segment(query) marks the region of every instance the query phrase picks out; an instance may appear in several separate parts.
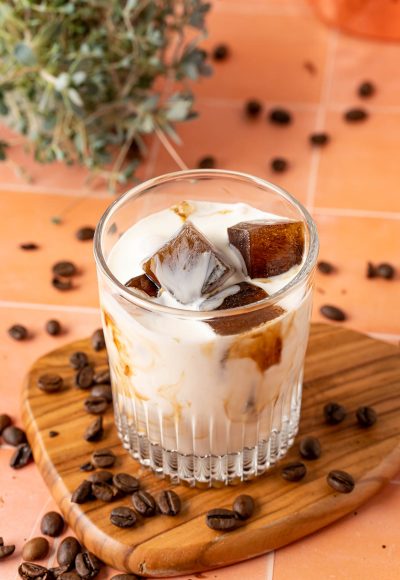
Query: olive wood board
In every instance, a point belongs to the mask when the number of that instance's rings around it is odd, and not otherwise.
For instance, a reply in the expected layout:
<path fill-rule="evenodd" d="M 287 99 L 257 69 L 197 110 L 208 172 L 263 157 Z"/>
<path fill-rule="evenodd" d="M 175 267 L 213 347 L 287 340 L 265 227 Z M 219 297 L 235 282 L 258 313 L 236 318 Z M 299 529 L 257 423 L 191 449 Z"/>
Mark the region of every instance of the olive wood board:
<path fill-rule="evenodd" d="M 170 483 L 140 465 L 122 448 L 114 426 L 111 406 L 104 416 L 105 432 L 103 441 L 90 444 L 81 436 L 93 418 L 84 411 L 83 402 L 88 393 L 74 387 L 74 372 L 67 363 L 71 353 L 78 350 L 86 351 L 96 367 L 106 364 L 106 352 L 93 352 L 89 339 L 74 342 L 47 354 L 36 361 L 27 378 L 23 394 L 23 418 L 36 463 L 58 505 L 72 529 L 87 548 L 108 564 L 118 569 L 152 577 L 160 577 L 196 573 L 249 559 L 290 543 L 320 529 L 354 510 L 382 488 L 400 469 L 400 361 L 398 348 L 343 327 L 318 323 L 312 325 L 306 361 L 302 413 L 299 436 L 285 458 L 263 476 L 236 486 L 200 490 L 181 485 L 174 487 L 182 500 L 183 510 L 176 518 L 161 515 L 141 520 L 131 529 L 120 529 L 110 524 L 109 515 L 114 504 L 93 501 L 82 505 L 71 503 L 71 493 L 86 476 L 78 467 L 88 460 L 93 450 L 108 447 L 116 453 L 117 461 L 112 472 L 126 471 L 140 478 L 142 488 L 154 494 L 171 487 Z M 252 495 L 256 502 L 256 511 L 246 525 L 230 532 L 217 532 L 208 528 L 205 522 L 205 512 L 214 507 L 229 507 L 240 492 Z M 319 460 L 306 462 L 308 471 L 305 479 L 296 483 L 285 481 L 280 475 L 280 466 L 289 461 L 299 459 L 298 440 L 304 434 L 317 436 L 321 440 L 322 454 Z M 357 485 L 351 494 L 336 493 L 327 485 L 326 476 L 331 469 L 346 470 L 354 476 Z M 66 388 L 58 394 L 44 394 L 36 385 L 37 377 L 44 372 L 55 372 L 64 376 Z M 339 402 L 347 408 L 348 416 L 342 424 L 335 426 L 325 424 L 322 411 L 324 404 L 331 401 Z M 355 410 L 362 405 L 373 405 L 379 416 L 377 423 L 369 429 L 359 428 L 355 418 Z M 131 505 L 130 497 L 116 501 L 115 505 Z M 48 432 L 54 428 L 60 435 L 51 439 Z"/>

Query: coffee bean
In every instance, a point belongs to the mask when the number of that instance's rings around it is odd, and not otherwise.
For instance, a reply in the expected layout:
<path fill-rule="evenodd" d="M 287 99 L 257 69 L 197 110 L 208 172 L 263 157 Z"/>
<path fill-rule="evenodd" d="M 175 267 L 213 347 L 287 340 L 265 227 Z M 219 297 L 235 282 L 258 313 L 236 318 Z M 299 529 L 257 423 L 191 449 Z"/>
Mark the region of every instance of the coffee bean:
<path fill-rule="evenodd" d="M 28 332 L 26 327 L 22 325 L 16 324 L 8 328 L 8 332 L 9 336 L 15 340 L 20 341 L 24 340 L 28 338 Z"/>
<path fill-rule="evenodd" d="M 109 483 L 113 480 L 113 476 L 112 472 L 105 470 L 99 470 L 101 471 L 97 471 L 89 476 L 89 480 L 93 483 L 104 482 Z"/>
<path fill-rule="evenodd" d="M 58 436 L 59 434 L 59 432 L 54 430 L 50 430 L 49 432 L 49 436 L 50 438 L 54 438 Z"/>
<path fill-rule="evenodd" d="M 197 167 L 201 169 L 214 169 L 217 165 L 215 157 L 208 155 L 209 156 L 205 156 L 198 160 Z"/>
<path fill-rule="evenodd" d="M 103 424 L 103 420 L 101 416 L 93 420 L 89 425 L 86 430 L 84 434 L 84 439 L 91 442 L 98 441 L 102 438 L 104 433 Z"/>
<path fill-rule="evenodd" d="M 95 374 L 93 379 L 95 384 L 97 385 L 110 384 L 111 380 L 110 373 L 110 371 L 107 367 L 107 369 L 100 371 L 99 371 Z"/>
<path fill-rule="evenodd" d="M 111 386 L 106 384 L 98 384 L 100 385 L 95 385 L 91 390 L 91 396 L 94 397 L 100 397 L 106 399 L 108 403 L 111 403 L 113 399 Z"/>
<path fill-rule="evenodd" d="M 40 376 L 37 380 L 37 384 L 39 388 L 46 393 L 51 394 L 59 391 L 63 386 L 63 380 L 60 375 L 47 373 Z"/>
<path fill-rule="evenodd" d="M 80 465 L 79 470 L 85 472 L 90 472 L 95 470 L 95 468 L 90 461 L 89 461 Z"/>
<path fill-rule="evenodd" d="M 140 580 L 138 575 L 132 574 L 117 574 L 112 577 L 111 580 Z"/>
<path fill-rule="evenodd" d="M 38 249 L 39 249 L 39 247 L 36 243 L 30 242 L 26 243 L 22 243 L 19 245 L 20 249 L 27 251 L 34 251 Z"/>
<path fill-rule="evenodd" d="M 24 580 L 51 580 L 50 572 L 45 567 L 29 562 L 23 562 L 18 568 L 18 572 L 20 576 Z"/>
<path fill-rule="evenodd" d="M 320 309 L 320 313 L 326 318 L 330 320 L 338 321 L 344 321 L 348 318 L 347 317 L 346 313 L 341 309 L 335 306 L 331 305 L 323 305 Z"/>
<path fill-rule="evenodd" d="M 60 566 L 66 565 L 69 569 L 74 564 L 77 554 L 81 552 L 82 549 L 80 544 L 77 539 L 71 536 L 67 536 L 69 537 L 64 538 L 60 544 L 57 551 L 57 561 Z"/>
<path fill-rule="evenodd" d="M 253 499 L 250 495 L 242 494 L 235 498 L 232 508 L 237 518 L 241 520 L 246 520 L 252 516 L 255 508 L 255 504 Z"/>
<path fill-rule="evenodd" d="M 52 284 L 55 289 L 62 291 L 66 291 L 70 290 L 74 287 L 70 278 L 66 278 L 54 277 L 52 279 Z"/>
<path fill-rule="evenodd" d="M 329 143 L 330 138 L 328 134 L 323 132 L 319 133 L 314 133 L 310 135 L 309 140 L 312 145 L 319 146 L 323 146 Z"/>
<path fill-rule="evenodd" d="M 336 425 L 342 422 L 346 418 L 347 414 L 346 410 L 343 406 L 339 404 L 334 402 L 330 402 L 324 406 L 323 411 L 326 423 L 330 425 Z"/>
<path fill-rule="evenodd" d="M 137 479 L 129 474 L 125 473 L 118 473 L 113 476 L 113 483 L 116 488 L 125 494 L 132 494 L 138 490 L 140 486 L 138 479 Z"/>
<path fill-rule="evenodd" d="M 372 82 L 368 81 L 363 81 L 359 86 L 357 92 L 360 98 L 366 98 L 370 97 L 374 95 L 376 90 L 375 86 Z"/>
<path fill-rule="evenodd" d="M 24 431 L 18 427 L 14 426 L 8 426 L 3 430 L 2 435 L 4 441 L 10 445 L 17 446 L 21 444 L 26 442 L 26 435 Z"/>
<path fill-rule="evenodd" d="M 52 336 L 57 336 L 62 333 L 61 332 L 62 330 L 60 322 L 56 320 L 52 319 L 47 322 L 45 328 L 48 334 Z"/>
<path fill-rule="evenodd" d="M 0 414 L 0 435 L 1 435 L 4 429 L 8 427 L 12 424 L 12 421 L 10 416 L 6 414 Z"/>
<path fill-rule="evenodd" d="M 14 553 L 15 549 L 15 545 L 6 545 L 2 544 L 1 546 L 0 544 L 0 560 L 9 556 Z"/>
<path fill-rule="evenodd" d="M 112 450 L 106 449 L 102 449 L 94 451 L 91 457 L 92 463 L 98 468 L 112 467 L 117 459 L 115 455 Z"/>
<path fill-rule="evenodd" d="M 229 47 L 225 44 L 219 44 L 213 49 L 212 54 L 212 58 L 216 61 L 223 61 L 227 59 L 230 55 L 230 51 Z"/>
<path fill-rule="evenodd" d="M 157 500 L 157 504 L 160 511 L 163 515 L 172 516 L 178 515 L 181 510 L 181 501 L 179 496 L 172 490 L 163 490 L 159 495 Z"/>
<path fill-rule="evenodd" d="M 206 522 L 207 526 L 214 530 L 223 531 L 229 531 L 233 530 L 238 527 L 238 520 L 232 510 L 221 508 L 217 508 L 211 510 L 207 512 L 206 517 Z"/>
<path fill-rule="evenodd" d="M 55 276 L 65 277 L 69 277 L 73 276 L 77 274 L 77 268 L 75 264 L 73 262 L 69 261 L 60 261 L 56 263 L 52 266 L 52 271 Z"/>
<path fill-rule="evenodd" d="M 113 486 L 107 483 L 103 482 L 98 482 L 96 483 L 92 483 L 92 492 L 95 498 L 100 500 L 104 502 L 111 502 L 116 498 L 118 494 L 118 490 Z"/>
<path fill-rule="evenodd" d="M 76 570 L 81 578 L 87 579 L 95 577 L 99 572 L 101 568 L 101 562 L 92 552 L 84 551 L 77 555 L 75 561 L 75 566 Z"/>
<path fill-rule="evenodd" d="M 270 164 L 271 170 L 277 173 L 281 173 L 287 170 L 288 168 L 288 163 L 286 159 L 279 157 L 272 159 Z"/>
<path fill-rule="evenodd" d="M 150 517 L 155 515 L 156 507 L 156 503 L 154 497 L 150 493 L 143 491 L 136 491 L 132 496 L 132 502 L 134 507 L 138 513 L 144 517 Z"/>
<path fill-rule="evenodd" d="M 94 415 L 99 415 L 104 414 L 108 407 L 108 401 L 103 397 L 88 397 L 84 402 L 84 407 L 87 412 Z"/>
<path fill-rule="evenodd" d="M 110 518 L 111 523 L 116 526 L 122 528 L 129 528 L 134 526 L 137 519 L 135 513 L 132 508 L 126 507 L 116 507 L 111 511 Z"/>
<path fill-rule="evenodd" d="M 60 580 L 81 580 L 81 578 L 78 573 L 74 570 L 73 571 L 69 571 L 62 573 L 59 576 Z"/>
<path fill-rule="evenodd" d="M 317 264 L 318 271 L 321 273 L 325 274 L 329 274 L 333 273 L 335 269 L 333 265 L 330 263 L 326 261 L 319 261 Z"/>
<path fill-rule="evenodd" d="M 52 537 L 57 537 L 62 534 L 64 527 L 64 520 L 62 516 L 56 512 L 52 511 L 46 513 L 43 517 L 41 521 L 41 532 L 45 535 Z"/>
<path fill-rule="evenodd" d="M 277 108 L 270 111 L 269 116 L 269 121 L 272 123 L 280 125 L 287 125 L 291 123 L 292 119 L 291 113 L 288 111 L 284 109 L 280 108 Z"/>
<path fill-rule="evenodd" d="M 93 379 L 94 373 L 93 369 L 88 364 L 78 371 L 75 377 L 75 383 L 78 388 L 83 389 L 87 389 L 91 387 L 93 383 Z"/>
<path fill-rule="evenodd" d="M 349 493 L 353 491 L 355 484 L 353 477 L 349 473 L 339 470 L 334 470 L 329 472 L 327 479 L 328 485 L 338 492 L 343 493 Z"/>
<path fill-rule="evenodd" d="M 368 113 L 364 109 L 358 108 L 354 108 L 345 112 L 344 117 L 345 121 L 350 123 L 363 121 L 367 119 L 368 117 Z"/>
<path fill-rule="evenodd" d="M 377 414 L 375 410 L 371 407 L 366 406 L 362 406 L 357 409 L 356 413 L 356 417 L 360 427 L 367 428 L 372 426 L 376 423 L 377 419 Z"/>
<path fill-rule="evenodd" d="M 50 547 L 47 539 L 43 537 L 34 537 L 27 542 L 24 546 L 22 552 L 22 558 L 27 561 L 33 561 L 40 560 L 47 556 Z"/>
<path fill-rule="evenodd" d="M 69 362 L 71 367 L 77 370 L 82 368 L 88 365 L 89 361 L 87 356 L 86 353 L 79 351 L 73 353 L 70 357 Z"/>
<path fill-rule="evenodd" d="M 25 466 L 30 463 L 33 459 L 32 451 L 30 445 L 27 443 L 23 443 L 18 445 L 10 460 L 9 466 L 15 469 L 19 469 Z"/>
<path fill-rule="evenodd" d="M 375 278 L 377 275 L 376 269 L 374 265 L 370 262 L 368 262 L 367 265 L 367 270 L 366 277 L 370 279 Z"/>
<path fill-rule="evenodd" d="M 63 565 L 65 566 L 61 566 L 49 568 L 49 571 L 55 579 L 61 578 L 59 579 L 64 580 L 79 580 L 79 576 L 74 572 L 71 574 L 76 574 L 76 576 L 71 576 L 69 572 L 68 571 L 68 566 Z"/>
<path fill-rule="evenodd" d="M 84 480 L 79 485 L 72 494 L 71 499 L 72 503 L 82 504 L 93 498 L 92 497 L 92 484 L 90 481 Z"/>
<path fill-rule="evenodd" d="M 95 228 L 86 226 L 88 227 L 82 227 L 76 231 L 76 238 L 81 241 L 83 241 L 92 240 L 94 236 L 95 232 Z"/>
<path fill-rule="evenodd" d="M 303 462 L 298 461 L 294 461 L 283 466 L 281 472 L 282 478 L 286 480 L 291 482 L 295 482 L 299 481 L 305 477 L 307 471 L 306 467 Z"/>
<path fill-rule="evenodd" d="M 102 350 L 106 347 L 105 342 L 103 329 L 100 328 L 95 331 L 92 335 L 91 340 L 92 348 L 97 352 Z"/>
<path fill-rule="evenodd" d="M 307 436 L 300 440 L 300 445 L 299 450 L 300 454 L 304 459 L 311 460 L 315 460 L 319 458 L 321 454 L 321 446 L 319 440 L 315 437 L 311 436 Z"/>
<path fill-rule="evenodd" d="M 248 101 L 247 101 L 245 105 L 245 113 L 247 117 L 251 118 L 255 118 L 259 117 L 262 111 L 262 105 L 258 100 L 252 99 Z"/>
<path fill-rule="evenodd" d="M 380 263 L 376 268 L 376 273 L 378 277 L 383 278 L 389 280 L 393 279 L 395 275 L 395 269 L 391 264 L 387 263 Z"/>

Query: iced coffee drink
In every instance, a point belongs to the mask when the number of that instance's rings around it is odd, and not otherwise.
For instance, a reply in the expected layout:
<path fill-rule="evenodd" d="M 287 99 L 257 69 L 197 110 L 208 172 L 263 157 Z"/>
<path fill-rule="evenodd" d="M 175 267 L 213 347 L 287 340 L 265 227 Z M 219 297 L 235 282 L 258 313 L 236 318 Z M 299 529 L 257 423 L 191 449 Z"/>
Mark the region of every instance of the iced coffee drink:
<path fill-rule="evenodd" d="M 142 185 L 124 196 L 105 213 L 96 235 L 96 257 L 98 262 L 101 306 L 112 380 L 116 423 L 123 445 L 143 464 L 177 481 L 206 486 L 237 482 L 261 474 L 287 451 L 297 431 L 300 412 L 303 366 L 308 337 L 312 290 L 311 279 L 317 253 L 317 240 L 314 226 L 306 211 L 286 193 L 260 180 L 232 172 L 194 171 L 167 175 Z"/>

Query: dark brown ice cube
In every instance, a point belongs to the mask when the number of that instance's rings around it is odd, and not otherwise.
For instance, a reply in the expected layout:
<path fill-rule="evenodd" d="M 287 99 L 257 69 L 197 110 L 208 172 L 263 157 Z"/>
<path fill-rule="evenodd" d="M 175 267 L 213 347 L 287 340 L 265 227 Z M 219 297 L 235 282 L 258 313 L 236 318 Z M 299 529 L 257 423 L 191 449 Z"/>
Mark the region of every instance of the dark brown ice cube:
<path fill-rule="evenodd" d="M 241 282 L 227 288 L 220 293 L 215 294 L 210 298 L 204 301 L 201 306 L 201 310 L 221 310 L 243 306 L 262 300 L 268 296 L 268 293 L 260 287 L 247 282 Z M 226 294 L 221 303 L 219 303 L 219 296 L 222 296 Z M 213 306 L 216 302 L 220 304 L 217 307 L 213 308 Z"/>
<path fill-rule="evenodd" d="M 177 234 L 159 249 L 156 253 L 143 263 L 143 268 L 146 274 L 156 285 L 165 289 L 173 295 L 181 304 L 188 304 L 215 291 L 233 272 L 233 268 L 226 263 L 213 246 L 195 227 L 190 221 L 186 221 Z"/>
<path fill-rule="evenodd" d="M 302 222 L 278 222 L 258 220 L 249 222 L 242 222 L 228 228 L 229 241 L 241 254 L 245 263 L 248 275 L 252 278 L 266 278 L 284 273 L 297 264 L 301 263 L 304 250 L 304 227 Z"/>
<path fill-rule="evenodd" d="M 137 276 L 132 278 L 124 284 L 126 287 L 135 289 L 146 294 L 147 296 L 152 297 L 157 297 L 159 293 L 159 289 L 155 283 L 151 280 L 144 274 Z"/>

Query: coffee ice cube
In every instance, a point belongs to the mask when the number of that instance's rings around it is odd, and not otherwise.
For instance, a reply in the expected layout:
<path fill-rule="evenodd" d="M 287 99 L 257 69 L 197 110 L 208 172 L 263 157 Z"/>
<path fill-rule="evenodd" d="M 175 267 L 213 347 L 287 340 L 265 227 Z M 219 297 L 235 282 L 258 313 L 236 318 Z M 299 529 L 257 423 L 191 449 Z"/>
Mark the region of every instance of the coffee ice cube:
<path fill-rule="evenodd" d="M 228 228 L 229 241 L 241 254 L 245 263 L 248 275 L 252 278 L 266 278 L 284 273 L 297 264 L 301 263 L 304 250 L 304 227 L 302 222 L 287 221 L 283 222 L 257 220 L 249 222 L 242 222 Z"/>
<path fill-rule="evenodd" d="M 145 294 L 150 297 L 157 297 L 159 293 L 159 289 L 149 277 L 144 274 L 137 276 L 132 278 L 125 283 L 125 286 L 129 288 L 133 288 Z"/>
<path fill-rule="evenodd" d="M 218 252 L 202 233 L 198 231 L 190 221 L 186 221 L 180 230 L 152 256 L 142 264 L 144 270 L 147 275 L 157 286 L 165 289 L 169 292 L 182 304 L 188 304 L 208 295 L 216 290 L 233 272 L 233 268 L 225 262 Z"/>

